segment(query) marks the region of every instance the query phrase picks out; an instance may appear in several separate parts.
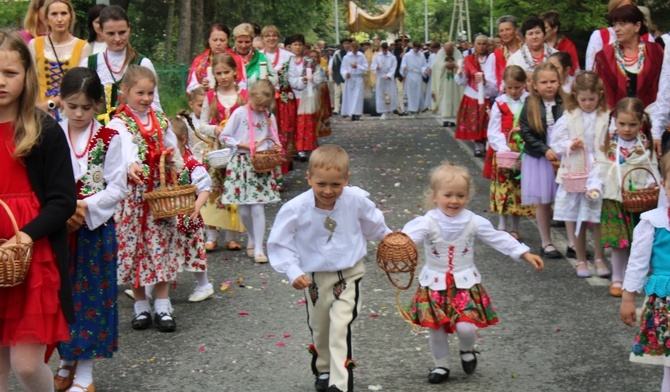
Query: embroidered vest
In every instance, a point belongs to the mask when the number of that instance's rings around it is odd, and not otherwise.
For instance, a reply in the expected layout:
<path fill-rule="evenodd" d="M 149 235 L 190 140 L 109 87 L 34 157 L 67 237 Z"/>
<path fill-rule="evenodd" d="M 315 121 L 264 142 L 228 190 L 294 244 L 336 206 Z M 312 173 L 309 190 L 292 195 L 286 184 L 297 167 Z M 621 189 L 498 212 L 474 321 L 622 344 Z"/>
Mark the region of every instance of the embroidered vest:
<path fill-rule="evenodd" d="M 83 177 L 76 182 L 78 197 L 80 200 L 95 194 L 105 189 L 106 185 L 103 174 L 103 168 L 109 145 L 113 137 L 119 134 L 117 131 L 104 127 L 100 127 L 90 141 L 88 148 L 87 170 Z"/>
<path fill-rule="evenodd" d="M 143 136 L 139 130 L 139 125 L 130 117 L 123 112 L 121 112 L 116 115 L 124 122 L 133 138 L 133 142 L 138 146 L 138 155 L 144 166 L 144 173 L 147 177 L 149 174 L 149 166 L 155 165 L 158 166 L 158 159 L 155 163 L 151 161 L 157 157 L 150 157 L 148 153 L 149 151 L 149 147 L 148 143 L 152 143 L 159 155 L 160 153 L 160 147 L 163 141 L 159 141 L 159 133 L 157 132 L 150 136 L 148 142 Z M 160 111 L 154 111 L 159 122 L 161 130 L 167 129 L 168 121 L 164 114 Z"/>
<path fill-rule="evenodd" d="M 200 163 L 193 155 L 191 151 L 187 149 L 185 153 L 181 156 L 184 162 L 184 167 L 180 174 L 178 178 L 178 185 L 190 185 L 192 182 L 192 174 L 197 167 L 207 167 Z"/>
<path fill-rule="evenodd" d="M 229 119 L 231 114 L 238 108 L 240 107 L 237 102 L 230 108 L 225 108 L 221 102 L 217 98 L 217 116 L 212 116 L 210 120 L 210 125 L 220 125 L 221 122 Z M 206 97 L 211 109 L 212 103 L 214 99 L 216 92 L 215 90 L 207 90 Z M 246 103 L 248 99 L 248 91 L 244 89 L 238 90 L 238 96 L 241 96 L 244 102 Z"/>
<path fill-rule="evenodd" d="M 119 108 L 118 95 L 118 90 L 119 90 L 122 78 L 118 80 L 115 80 L 113 84 L 109 86 L 103 86 L 105 94 L 105 113 L 109 113 L 114 108 Z M 99 52 L 88 57 L 87 67 L 92 71 L 97 72 L 98 62 L 98 56 L 104 52 Z M 137 52 L 129 61 L 128 65 L 139 65 L 145 57 Z"/>
<path fill-rule="evenodd" d="M 71 68 L 78 66 L 83 47 L 86 45 L 86 41 L 78 39 L 69 58 L 65 59 L 59 58 L 60 62 L 49 60 L 44 56 L 45 36 L 34 38 L 34 45 L 36 56 L 36 63 L 40 92 L 40 100 L 43 101 L 60 94 L 60 87 L 63 76 L 61 69 L 66 73 Z"/>
<path fill-rule="evenodd" d="M 670 233 L 665 227 L 655 227 L 654 239 L 650 263 L 652 272 L 645 286 L 645 293 L 648 295 L 655 294 L 660 297 L 664 298 L 670 295 L 670 263 L 668 263 L 668 256 L 670 253 Z"/>

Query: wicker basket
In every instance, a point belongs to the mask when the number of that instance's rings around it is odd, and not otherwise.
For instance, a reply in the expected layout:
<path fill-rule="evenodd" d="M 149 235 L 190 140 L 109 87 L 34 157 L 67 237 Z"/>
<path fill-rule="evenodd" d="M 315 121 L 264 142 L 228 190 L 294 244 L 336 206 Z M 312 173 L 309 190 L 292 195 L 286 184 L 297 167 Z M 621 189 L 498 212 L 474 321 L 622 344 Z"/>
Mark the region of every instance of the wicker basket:
<path fill-rule="evenodd" d="M 386 235 L 379 245 L 377 251 L 377 263 L 381 269 L 385 271 L 389 279 L 394 286 L 402 290 L 408 289 L 412 284 L 416 267 L 418 262 L 418 254 L 416 246 L 409 236 L 401 232 L 395 232 Z M 400 273 L 410 273 L 409 282 L 405 285 L 399 285 L 398 279 L 394 279 L 391 275 Z"/>
<path fill-rule="evenodd" d="M 144 194 L 143 197 L 149 204 L 153 217 L 157 219 L 167 218 L 179 215 L 190 215 L 195 209 L 195 202 L 197 186 L 193 185 L 185 185 L 181 186 L 177 185 L 171 186 L 167 186 L 166 181 L 165 158 L 167 152 L 163 151 L 160 158 L 160 177 L 161 187 L 151 192 Z M 176 173 L 172 171 L 173 184 L 177 183 L 177 178 Z"/>
<path fill-rule="evenodd" d="M 234 150 L 230 148 L 225 148 L 217 150 L 211 151 L 206 154 L 208 161 L 208 165 L 212 168 L 220 170 L 225 168 L 229 162 L 234 152 Z"/>
<path fill-rule="evenodd" d="M 521 166 L 520 156 L 520 152 L 508 151 L 503 151 L 495 153 L 497 167 L 504 169 L 508 169 L 519 170 Z M 510 145 L 510 139 L 515 132 L 509 131 L 507 135 L 507 144 Z"/>
<path fill-rule="evenodd" d="M 0 247 L 0 287 L 12 287 L 21 284 L 24 280 L 27 274 L 31 261 L 33 243 L 23 243 L 20 241 L 19 230 L 17 223 L 13 214 L 5 202 L 0 199 L 0 204 L 5 210 L 11 221 L 17 240 L 17 244 L 13 244 L 6 247 Z M 0 244 L 3 244 L 8 240 L 0 239 Z"/>
<path fill-rule="evenodd" d="M 281 145 L 279 145 L 271 138 L 267 137 L 262 139 L 258 142 L 258 145 L 268 140 L 274 142 L 273 146 L 266 150 L 252 152 L 251 159 L 254 170 L 254 172 L 260 174 L 272 172 L 283 160 L 283 151 Z"/>
<path fill-rule="evenodd" d="M 580 172 L 572 171 L 570 156 L 570 149 L 567 150 L 566 159 L 566 166 L 567 172 L 561 174 L 561 178 L 563 187 L 567 192 L 576 193 L 584 193 L 588 190 L 586 185 L 589 175 L 587 157 L 585 150 L 582 148 L 584 159 L 584 171 Z"/>
<path fill-rule="evenodd" d="M 651 171 L 643 167 L 635 167 L 627 172 L 623 177 L 621 186 L 622 192 L 623 207 L 628 212 L 640 213 L 657 208 L 658 204 L 660 189 L 657 179 Z M 645 170 L 651 175 L 655 182 L 655 186 L 639 190 L 629 191 L 624 185 L 627 177 L 635 170 Z"/>

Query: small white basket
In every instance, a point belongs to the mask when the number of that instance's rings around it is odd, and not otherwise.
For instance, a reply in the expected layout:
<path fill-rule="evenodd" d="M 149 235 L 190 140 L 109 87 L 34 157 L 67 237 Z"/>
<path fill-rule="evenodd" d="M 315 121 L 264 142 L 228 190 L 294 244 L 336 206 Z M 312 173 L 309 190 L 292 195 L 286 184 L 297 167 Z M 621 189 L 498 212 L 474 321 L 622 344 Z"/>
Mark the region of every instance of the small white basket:
<path fill-rule="evenodd" d="M 222 148 L 224 149 L 215 150 L 207 153 L 208 163 L 211 168 L 218 169 L 224 169 L 227 165 L 235 151 L 233 148 Z"/>

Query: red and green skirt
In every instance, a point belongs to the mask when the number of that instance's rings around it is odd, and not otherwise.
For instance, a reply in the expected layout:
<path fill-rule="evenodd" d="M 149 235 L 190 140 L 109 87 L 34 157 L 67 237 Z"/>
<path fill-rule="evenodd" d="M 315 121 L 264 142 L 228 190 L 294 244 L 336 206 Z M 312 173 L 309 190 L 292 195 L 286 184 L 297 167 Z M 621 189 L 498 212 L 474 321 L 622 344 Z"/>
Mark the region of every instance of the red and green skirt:
<path fill-rule="evenodd" d="M 488 294 L 481 284 L 477 284 L 468 289 L 459 289 L 453 284 L 448 286 L 447 290 L 434 290 L 424 286 L 419 287 L 408 309 L 408 314 L 414 324 L 429 328 L 444 328 L 447 333 L 454 333 L 456 329 L 456 324 L 460 322 L 469 322 L 481 329 L 491 325 L 497 324 L 499 320 L 496 311 L 492 305 Z"/>

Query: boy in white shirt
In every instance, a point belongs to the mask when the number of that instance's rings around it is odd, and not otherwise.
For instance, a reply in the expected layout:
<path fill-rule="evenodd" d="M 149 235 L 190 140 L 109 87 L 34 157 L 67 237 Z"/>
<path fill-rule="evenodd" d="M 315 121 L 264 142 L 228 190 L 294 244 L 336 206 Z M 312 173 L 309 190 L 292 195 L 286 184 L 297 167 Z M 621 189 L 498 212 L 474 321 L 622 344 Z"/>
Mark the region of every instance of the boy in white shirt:
<path fill-rule="evenodd" d="M 360 283 L 364 273 L 363 259 L 367 251 L 367 240 L 380 240 L 391 231 L 385 224 L 383 214 L 368 197 L 369 193 L 357 187 L 349 187 L 349 156 L 340 146 L 325 145 L 314 150 L 310 157 L 308 171 L 308 182 L 312 188 L 286 203 L 277 214 L 267 244 L 269 260 L 275 270 L 286 275 L 295 289 L 304 290 L 307 301 L 308 322 L 312 335 L 312 370 L 316 377 L 315 385 L 317 392 L 353 391 L 353 358 L 351 340 L 351 324 L 361 310 L 360 295 Z"/>

